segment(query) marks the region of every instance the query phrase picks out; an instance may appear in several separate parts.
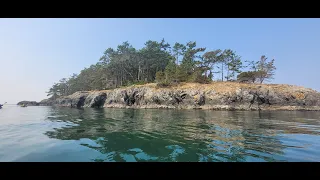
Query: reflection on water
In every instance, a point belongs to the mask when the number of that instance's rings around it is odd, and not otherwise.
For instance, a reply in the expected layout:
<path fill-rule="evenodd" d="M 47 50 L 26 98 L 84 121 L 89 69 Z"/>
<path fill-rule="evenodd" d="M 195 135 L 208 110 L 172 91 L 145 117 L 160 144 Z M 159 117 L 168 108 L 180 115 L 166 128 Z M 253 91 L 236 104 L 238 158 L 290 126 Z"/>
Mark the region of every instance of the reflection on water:
<path fill-rule="evenodd" d="M 27 136 L 33 135 L 20 147 L 11 144 L 10 148 L 14 151 L 1 151 L 9 147 L 0 141 L 0 160 L 10 161 L 8 157 L 25 146 L 30 152 L 11 160 L 16 161 L 106 161 L 110 162 L 117 161 L 199 161 L 203 162 L 210 161 L 320 161 L 320 112 L 279 112 L 215 111 L 193 110 L 162 110 L 106 109 L 81 109 L 38 107 L 37 111 L 42 111 L 41 115 L 33 115 L 41 118 L 37 122 L 33 122 L 34 127 L 29 123 L 27 129 L 23 126 L 11 128 L 11 134 L 18 133 L 25 133 L 19 136 L 20 140 Z M 11 137 L 11 141 L 16 141 L 15 137 Z M 3 141 L 10 142 L 10 137 Z M 37 139 L 42 143 L 41 148 Z M 7 133 L 0 131 L 0 135 Z M 0 140 L 5 139 L 0 136 Z M 31 139 L 35 140 L 30 143 Z M 0 124 L 0 128 L 4 126 Z"/>
<path fill-rule="evenodd" d="M 52 112 L 53 116 L 68 115 L 58 119 L 64 122 L 74 123 L 74 126 L 66 126 L 62 128 L 46 132 L 49 137 L 65 140 L 77 140 L 87 138 L 95 142 L 98 145 L 81 144 L 108 155 L 108 157 L 116 161 L 135 161 L 139 160 L 154 161 L 246 161 L 250 160 L 265 161 L 269 161 L 286 160 L 282 157 L 285 148 L 305 148 L 306 144 L 295 143 L 294 134 L 319 135 L 319 120 L 310 118 L 310 112 L 246 112 L 224 111 L 170 110 L 98 109 L 72 110 L 68 109 L 59 109 Z M 281 139 L 294 142 L 292 144 L 282 144 Z M 103 161 L 103 159 L 94 159 L 97 161 Z M 320 138 L 316 136 L 315 140 Z"/>

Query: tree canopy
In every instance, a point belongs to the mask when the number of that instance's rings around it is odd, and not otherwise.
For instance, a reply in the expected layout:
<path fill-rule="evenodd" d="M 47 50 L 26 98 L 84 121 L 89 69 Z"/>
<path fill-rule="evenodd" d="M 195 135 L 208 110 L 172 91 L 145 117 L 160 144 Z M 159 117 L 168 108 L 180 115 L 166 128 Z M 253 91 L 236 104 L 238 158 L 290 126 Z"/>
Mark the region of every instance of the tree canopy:
<path fill-rule="evenodd" d="M 81 70 L 80 74 L 74 74 L 68 78 L 62 78 L 58 83 L 54 83 L 47 93 L 50 98 L 55 99 L 61 96 L 69 95 L 77 91 L 102 90 L 109 89 L 136 84 L 141 84 L 153 82 L 157 82 L 158 84 L 169 85 L 173 82 L 191 82 L 208 83 L 213 80 L 226 81 L 243 81 L 255 83 L 256 82 L 263 83 L 265 80 L 272 79 L 275 72 L 274 59 L 267 63 L 267 56 L 261 56 L 260 61 L 247 61 L 247 66 L 244 65 L 241 57 L 234 51 L 230 49 L 223 50 L 219 49 L 213 50 L 208 50 L 204 47 L 197 47 L 197 43 L 194 41 L 187 42 L 186 44 L 179 43 L 175 43 L 173 47 L 163 39 L 159 42 L 150 40 L 145 43 L 143 48 L 139 49 L 134 48 L 128 41 L 122 43 L 115 48 L 108 48 L 105 50 L 97 63 Z M 248 67 L 250 71 L 242 71 Z"/>

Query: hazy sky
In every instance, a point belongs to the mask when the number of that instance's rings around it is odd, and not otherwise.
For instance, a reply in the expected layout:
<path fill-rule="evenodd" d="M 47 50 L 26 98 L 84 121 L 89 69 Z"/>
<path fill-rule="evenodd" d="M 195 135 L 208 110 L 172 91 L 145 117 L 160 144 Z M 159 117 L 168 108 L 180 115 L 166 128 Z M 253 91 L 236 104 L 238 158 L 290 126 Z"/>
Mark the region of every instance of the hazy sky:
<path fill-rule="evenodd" d="M 205 47 L 209 50 L 230 48 L 236 51 L 243 59 L 252 60 L 258 60 L 263 54 L 270 58 L 275 58 L 277 69 L 275 79 L 271 83 L 282 83 L 300 85 L 320 91 L 320 63 L 319 59 L 320 47 L 320 19 L 227 19 L 196 19 L 131 19 L 0 19 L 0 102 L 16 103 L 22 100 L 32 100 L 39 101 L 46 98 L 46 92 L 53 83 L 64 77 L 68 77 L 73 73 L 79 73 L 81 69 L 97 62 L 102 53 L 109 47 L 115 48 L 118 44 L 128 40 L 135 48 L 141 48 L 147 40 L 155 40 L 159 41 L 163 38 L 171 44 L 176 42 L 185 43 L 189 41 L 196 41 L 198 47 Z"/>

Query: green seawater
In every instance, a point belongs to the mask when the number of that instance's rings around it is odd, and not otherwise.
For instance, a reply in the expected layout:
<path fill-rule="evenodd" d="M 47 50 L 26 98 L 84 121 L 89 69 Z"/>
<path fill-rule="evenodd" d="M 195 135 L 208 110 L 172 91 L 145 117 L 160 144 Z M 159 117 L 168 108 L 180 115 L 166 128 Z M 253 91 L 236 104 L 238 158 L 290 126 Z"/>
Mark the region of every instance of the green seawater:
<path fill-rule="evenodd" d="M 320 112 L 280 111 L 261 112 L 257 111 L 222 111 L 196 110 L 122 109 L 110 109 L 106 108 L 98 109 L 87 108 L 81 109 L 45 107 L 24 107 L 5 105 L 0 111 L 0 161 L 9 162 L 15 161 L 58 162 L 92 161 L 97 162 L 141 162 L 145 161 L 162 162 L 259 162 L 286 161 L 320 161 Z"/>

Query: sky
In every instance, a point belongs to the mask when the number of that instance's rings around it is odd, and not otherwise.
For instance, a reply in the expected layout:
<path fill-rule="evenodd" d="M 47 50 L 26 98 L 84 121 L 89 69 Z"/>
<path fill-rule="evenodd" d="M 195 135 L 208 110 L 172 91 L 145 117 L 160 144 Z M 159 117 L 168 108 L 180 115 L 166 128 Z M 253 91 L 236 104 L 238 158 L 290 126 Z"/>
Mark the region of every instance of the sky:
<path fill-rule="evenodd" d="M 320 63 L 319 59 L 320 47 L 320 19 L 315 18 L 311 19 L 303 18 L 298 19 L 262 18 L 237 18 L 233 19 L 225 18 L 168 18 L 114 19 L 104 18 L 98 19 L 88 18 L 82 19 L 78 18 L 72 19 L 59 18 L 55 19 L 30 19 L 24 18 L 20 19 L 10 18 L 0 20 L 0 104 L 7 102 L 12 104 L 23 100 L 38 101 L 47 98 L 46 93 L 53 83 L 58 82 L 61 78 L 68 77 L 74 73 L 78 73 L 84 68 L 96 63 L 108 47 L 115 48 L 124 41 L 128 41 L 137 49 L 141 48 L 147 40 L 154 40 L 159 41 L 163 38 L 172 45 L 176 42 L 183 43 L 190 41 L 197 41 L 197 47 L 205 47 L 209 50 L 220 49 L 233 49 L 245 60 L 259 60 L 261 55 L 265 55 L 270 59 L 274 58 L 277 69 L 274 79 L 269 83 L 298 85 L 320 91 Z"/>

